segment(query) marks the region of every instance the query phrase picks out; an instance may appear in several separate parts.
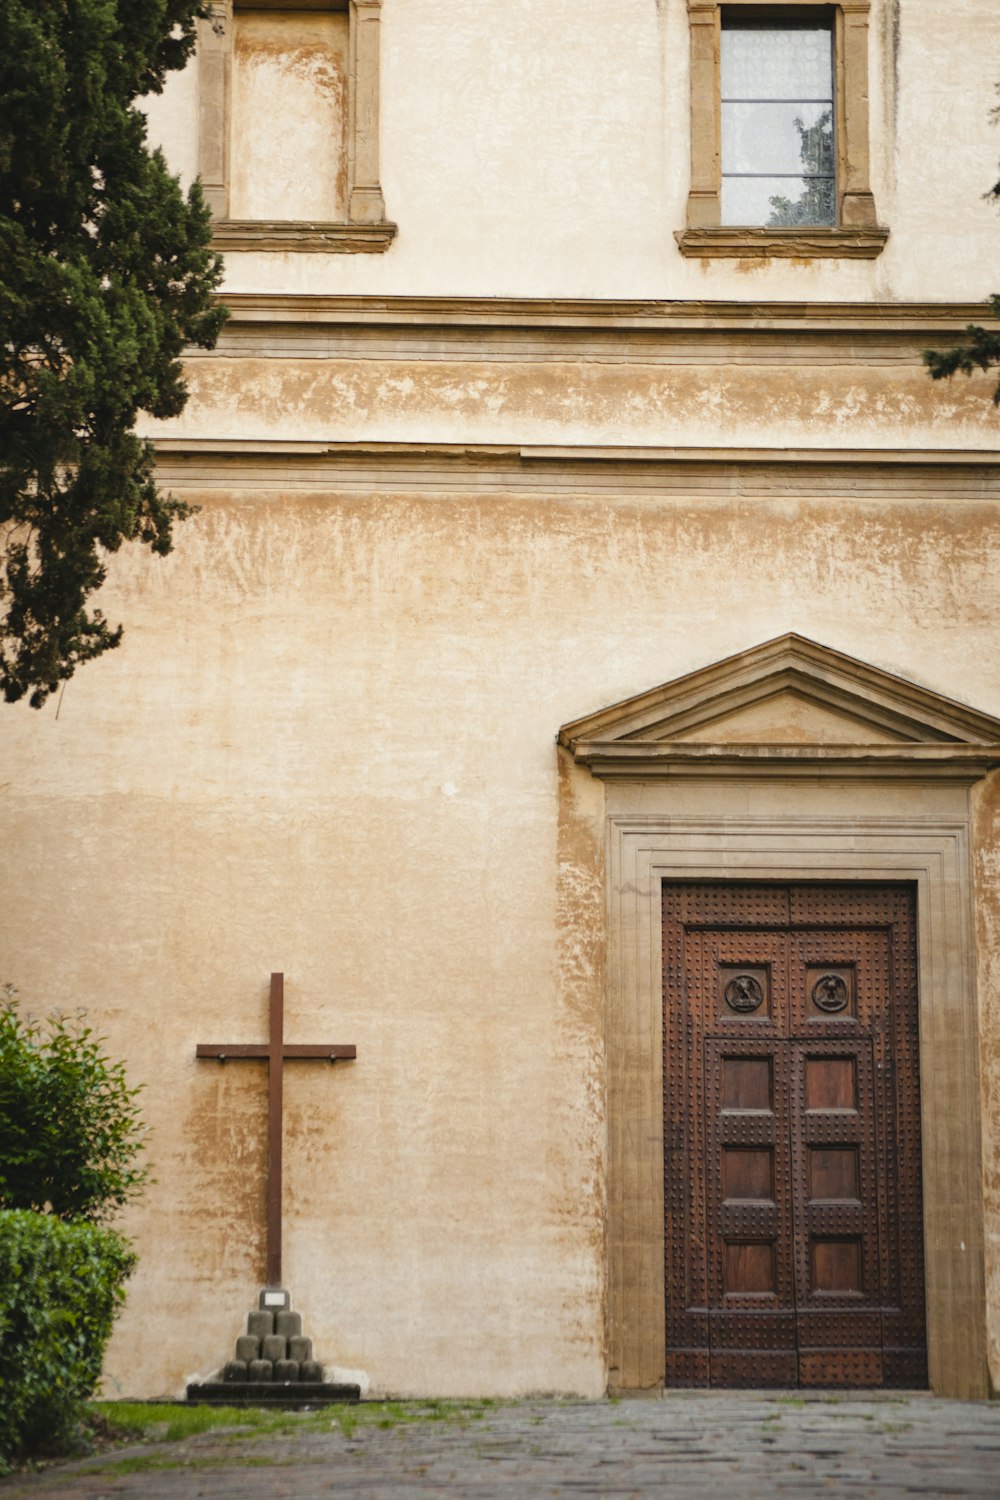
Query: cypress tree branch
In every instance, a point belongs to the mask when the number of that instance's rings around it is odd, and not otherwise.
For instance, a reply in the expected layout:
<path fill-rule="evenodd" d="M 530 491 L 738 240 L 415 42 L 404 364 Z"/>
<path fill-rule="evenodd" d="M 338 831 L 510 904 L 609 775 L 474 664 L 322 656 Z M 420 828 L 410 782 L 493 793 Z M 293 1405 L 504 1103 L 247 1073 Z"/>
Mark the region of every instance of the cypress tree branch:
<path fill-rule="evenodd" d="M 992 368 L 1000 368 L 1000 328 L 988 329 L 979 325 L 967 325 L 965 342 L 945 352 L 924 351 L 922 358 L 933 380 L 949 378 L 956 373 L 971 375 L 977 371 L 985 372 Z M 1000 294 L 993 294 L 986 303 L 987 316 L 1000 321 Z M 1000 201 L 1000 179 L 983 196 Z M 992 397 L 994 406 L 1000 406 L 1000 380 Z M 994 123 L 1000 120 L 1000 105 L 991 112 Z"/>
<path fill-rule="evenodd" d="M 133 433 L 140 410 L 162 419 L 180 414 L 187 396 L 179 357 L 187 343 L 212 348 L 227 313 L 214 296 L 222 277 L 221 258 L 209 249 L 211 219 L 197 183 L 185 195 L 159 152 L 149 150 L 139 97 L 162 90 L 167 74 L 186 65 L 203 5 L 192 0 L 2 0 L 0 24 L 0 692 L 11 703 L 27 695 L 36 708 L 81 664 L 118 645 L 122 635 L 91 602 L 105 578 L 107 557 L 125 542 L 139 542 L 161 556 L 171 549 L 173 527 L 190 509 L 155 485 L 152 448 Z"/>

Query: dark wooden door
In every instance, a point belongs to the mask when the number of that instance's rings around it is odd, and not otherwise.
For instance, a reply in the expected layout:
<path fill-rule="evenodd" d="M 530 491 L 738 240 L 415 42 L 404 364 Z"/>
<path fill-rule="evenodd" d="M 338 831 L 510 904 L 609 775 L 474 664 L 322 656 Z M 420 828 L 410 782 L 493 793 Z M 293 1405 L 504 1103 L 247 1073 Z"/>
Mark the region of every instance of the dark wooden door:
<path fill-rule="evenodd" d="M 921 1386 L 926 1385 L 920 1158 L 914 893 L 907 886 L 708 884 L 663 884 L 668 1385 L 772 1386 Z"/>

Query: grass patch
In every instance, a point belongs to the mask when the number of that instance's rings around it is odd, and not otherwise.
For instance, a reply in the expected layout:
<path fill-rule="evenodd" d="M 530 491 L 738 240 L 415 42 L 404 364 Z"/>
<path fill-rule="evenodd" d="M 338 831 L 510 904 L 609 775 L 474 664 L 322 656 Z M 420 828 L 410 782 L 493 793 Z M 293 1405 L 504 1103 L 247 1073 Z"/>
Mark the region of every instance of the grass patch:
<path fill-rule="evenodd" d="M 293 1412 L 235 1407 L 186 1406 L 169 1402 L 155 1403 L 112 1401 L 92 1404 L 88 1413 L 91 1427 L 98 1442 L 173 1442 L 196 1437 L 207 1432 L 237 1431 L 242 1435 L 280 1431 L 295 1425 L 300 1431 L 304 1419 Z M 314 1418 L 322 1414 L 315 1412 L 306 1415 Z"/>
<path fill-rule="evenodd" d="M 101 1447 L 128 1442 L 169 1443 L 215 1433 L 228 1442 L 241 1442 L 260 1437 L 338 1431 L 350 1439 L 358 1430 L 372 1427 L 384 1430 L 403 1425 L 445 1422 L 462 1424 L 483 1418 L 492 1401 L 466 1402 L 429 1400 L 410 1402 L 391 1401 L 336 1405 L 305 1411 L 244 1407 L 228 1407 L 119 1401 L 93 1403 L 88 1410 L 91 1428 Z"/>
<path fill-rule="evenodd" d="M 225 1458 L 210 1456 L 190 1458 L 171 1457 L 148 1453 L 127 1456 L 117 1460 L 88 1465 L 87 1472 L 110 1476 L 122 1476 L 137 1473 L 176 1470 L 201 1470 L 240 1467 L 282 1467 L 281 1462 L 264 1457 L 247 1457 Z"/>
<path fill-rule="evenodd" d="M 114 1401 L 91 1403 L 88 1409 L 88 1426 L 101 1461 L 87 1463 L 87 1472 L 116 1476 L 161 1470 L 285 1466 L 302 1460 L 274 1454 L 264 1456 L 245 1451 L 259 1439 L 337 1432 L 349 1440 L 367 1430 L 446 1422 L 463 1425 L 482 1419 L 494 1403 L 429 1400 L 409 1402 L 390 1401 L 335 1405 L 302 1411 L 246 1407 L 218 1407 L 170 1403 Z M 215 1436 L 214 1452 L 199 1451 L 199 1446 L 171 1452 L 166 1445 Z M 146 1451 L 114 1457 L 114 1448 L 130 1444 L 143 1444 Z"/>

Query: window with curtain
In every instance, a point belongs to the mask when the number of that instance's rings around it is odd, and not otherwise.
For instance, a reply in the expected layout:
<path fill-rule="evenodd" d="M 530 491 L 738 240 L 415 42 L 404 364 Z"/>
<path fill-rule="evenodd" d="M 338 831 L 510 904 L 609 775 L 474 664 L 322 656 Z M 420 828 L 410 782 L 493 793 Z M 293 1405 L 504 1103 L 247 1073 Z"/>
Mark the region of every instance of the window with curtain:
<path fill-rule="evenodd" d="M 721 33 L 721 224 L 772 227 L 833 226 L 837 223 L 835 153 L 834 35 L 832 20 L 815 11 L 807 15 L 723 13 Z"/>

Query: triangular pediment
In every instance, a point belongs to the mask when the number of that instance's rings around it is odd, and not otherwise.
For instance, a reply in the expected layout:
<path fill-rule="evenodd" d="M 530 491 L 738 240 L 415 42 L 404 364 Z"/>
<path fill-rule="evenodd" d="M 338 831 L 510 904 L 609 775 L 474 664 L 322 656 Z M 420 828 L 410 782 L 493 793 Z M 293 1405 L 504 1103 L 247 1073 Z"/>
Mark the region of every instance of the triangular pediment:
<path fill-rule="evenodd" d="M 828 761 L 837 757 L 857 761 L 863 751 L 876 761 L 922 758 L 941 763 L 1000 756 L 1000 721 L 914 683 L 799 636 L 790 633 L 566 725 L 558 738 L 578 759 L 595 766 L 617 758 L 623 765 L 662 760 L 670 754 L 698 761 L 730 751 L 745 759 L 752 754 L 785 760 L 807 758 L 810 751 Z"/>
<path fill-rule="evenodd" d="M 739 707 L 723 711 L 718 717 L 695 723 L 677 737 L 692 743 L 745 744 L 846 744 L 897 743 L 913 738 L 879 724 L 862 720 L 847 710 L 832 707 L 803 692 L 785 688 Z"/>

